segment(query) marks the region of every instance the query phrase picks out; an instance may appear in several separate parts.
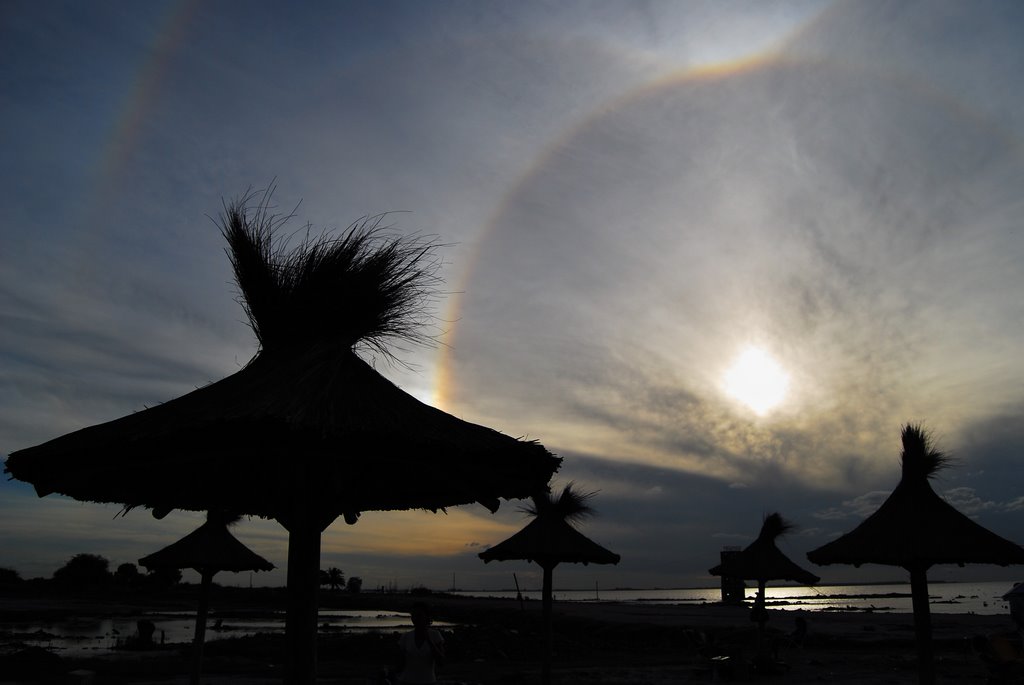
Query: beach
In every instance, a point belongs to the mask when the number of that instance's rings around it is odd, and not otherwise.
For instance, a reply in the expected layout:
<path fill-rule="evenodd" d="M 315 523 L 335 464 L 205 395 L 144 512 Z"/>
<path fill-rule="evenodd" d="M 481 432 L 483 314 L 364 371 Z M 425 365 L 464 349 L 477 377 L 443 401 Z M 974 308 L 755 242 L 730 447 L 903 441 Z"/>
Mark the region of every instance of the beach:
<path fill-rule="evenodd" d="M 646 604 L 614 602 L 555 602 L 553 636 L 553 682 L 574 685 L 623 685 L 630 683 L 727 682 L 844 683 L 916 683 L 917 666 L 912 615 L 897 613 L 772 611 L 762 639 L 762 658 L 758 660 L 757 633 L 746 606 Z M 450 683 L 509 684 L 539 682 L 543 641 L 540 602 L 432 595 L 323 593 L 322 609 L 408 611 L 415 601 L 427 601 L 446 638 L 448 658 L 439 677 Z M 10 625 L 34 617 L 73 615 L 132 615 L 141 611 L 138 602 L 110 599 L 32 598 L 0 597 L 0 683 L 27 682 L 176 685 L 188 682 L 191 647 L 185 644 L 157 645 L 150 649 L 99 650 L 95 654 L 47 657 L 39 648 L 25 650 Z M 939 614 L 932 615 L 938 683 L 987 683 L 994 669 L 980 654 L 978 637 L 1020 649 L 1019 640 L 1007 615 Z M 322 630 L 318 641 L 319 683 L 373 684 L 394 659 L 395 631 Z M 284 641 L 280 634 L 260 634 L 208 642 L 205 646 L 203 684 L 282 682 Z M 276 610 L 279 593 L 261 593 L 256 601 L 234 591 L 216 599 L 213 606 L 224 621 Z M 164 599 L 164 608 L 195 608 L 186 592 Z M 806 621 L 806 634 L 795 636 L 798 615 Z M 1023 682 L 1019 677 L 1011 676 L 1000 682 Z"/>

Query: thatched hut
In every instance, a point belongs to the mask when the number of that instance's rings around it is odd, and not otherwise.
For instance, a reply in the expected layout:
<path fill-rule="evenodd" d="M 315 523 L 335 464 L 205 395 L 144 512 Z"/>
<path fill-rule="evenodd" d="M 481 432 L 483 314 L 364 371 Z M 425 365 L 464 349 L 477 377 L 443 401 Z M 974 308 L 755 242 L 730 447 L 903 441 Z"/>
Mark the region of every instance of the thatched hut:
<path fill-rule="evenodd" d="M 807 554 L 808 559 L 815 564 L 879 564 L 902 567 L 909 572 L 919 661 L 920 683 L 933 683 L 935 679 L 932 647 L 930 610 L 928 601 L 927 570 L 935 564 L 992 564 L 1004 566 L 1024 563 L 1024 549 L 986 529 L 957 510 L 933 491 L 929 481 L 946 463 L 945 455 L 931 445 L 930 437 L 920 426 L 908 424 L 902 428 L 902 477 L 895 489 L 881 506 L 852 531 Z"/>
<path fill-rule="evenodd" d="M 306 238 L 292 250 L 274 234 L 285 220 L 269 213 L 269 191 L 253 209 L 250 195 L 228 206 L 221 220 L 243 305 L 260 347 L 251 361 L 235 374 L 160 405 L 10 454 L 5 470 L 15 478 L 32 483 L 41 497 L 54 492 L 81 500 L 150 508 L 158 518 L 175 508 L 200 511 L 215 509 L 276 519 L 289 531 L 287 632 L 289 657 L 288 682 L 306 684 L 315 681 L 318 579 L 321 532 L 340 515 L 353 524 L 364 510 L 436 509 L 477 502 L 495 511 L 501 498 L 523 498 L 544 488 L 560 462 L 539 443 L 517 439 L 456 418 L 425 404 L 393 385 L 358 356 L 355 350 L 368 348 L 388 356 L 390 339 L 422 341 L 421 325 L 436 284 L 434 245 L 416 238 L 384 236 L 373 219 L 356 223 L 341 237 Z"/>
<path fill-rule="evenodd" d="M 575 528 L 574 523 L 594 513 L 589 501 L 595 493 L 579 494 L 569 482 L 557 498 L 547 493 L 533 496 L 533 505 L 525 510 L 535 518 L 519 532 L 479 554 L 485 563 L 493 561 L 524 560 L 537 563 L 543 569 L 542 608 L 545 631 L 545 649 L 542 679 L 544 683 L 550 682 L 552 651 L 552 604 L 553 570 L 559 563 L 606 564 L 617 564 L 621 557 L 589 539 Z"/>
<path fill-rule="evenodd" d="M 201 576 L 200 597 L 193 641 L 194 648 L 193 665 L 190 681 L 191 685 L 198 685 L 201 671 L 206 621 L 209 605 L 209 596 L 214 576 L 219 572 L 268 571 L 273 569 L 274 565 L 245 546 L 228 530 L 228 526 L 237 521 L 237 517 L 209 511 L 207 521 L 195 530 L 176 542 L 138 560 L 139 564 L 149 569 L 193 569 Z"/>

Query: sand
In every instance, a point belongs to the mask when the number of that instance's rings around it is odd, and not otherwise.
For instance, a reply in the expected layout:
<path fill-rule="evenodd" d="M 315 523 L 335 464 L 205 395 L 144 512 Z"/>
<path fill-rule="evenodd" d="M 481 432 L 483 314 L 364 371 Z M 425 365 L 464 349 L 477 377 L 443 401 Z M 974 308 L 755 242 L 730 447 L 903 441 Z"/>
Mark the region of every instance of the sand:
<path fill-rule="evenodd" d="M 858 683 L 917 683 L 917 663 L 912 616 L 906 614 L 772 611 L 762 642 L 765 659 L 757 660 L 757 631 L 747 608 L 716 605 L 593 603 L 556 603 L 554 627 L 554 682 L 562 685 L 707 682 Z M 458 624 L 446 632 L 449 658 L 440 675 L 452 683 L 506 684 L 539 682 L 543 637 L 540 603 L 444 596 L 373 595 L 354 596 L 324 592 L 323 608 L 407 611 L 414 601 L 428 600 L 437 619 Z M 45 682 L 47 672 L 55 683 L 178 685 L 188 682 L 189 647 L 178 645 L 139 651 L 124 650 L 82 658 L 61 657 L 47 666 L 23 669 L 13 660 L 18 654 L 17 638 L 3 624 L 18 619 L 66 614 L 106 616 L 138 612 L 138 602 L 33 598 L 0 596 L 0 682 Z M 996 668 L 979 653 L 975 635 L 1020 652 L 1020 641 L 1008 616 L 936 614 L 932 615 L 938 683 L 1024 682 L 1018 670 L 1001 680 L 990 681 Z M 205 647 L 203 683 L 216 685 L 283 682 L 283 638 L 277 634 L 210 642 Z M 393 663 L 395 634 L 322 633 L 318 644 L 320 683 L 375 684 L 382 669 Z M 259 610 L 236 593 L 215 599 L 213 608 L 224 613 Z M 791 638 L 799 614 L 807 621 L 806 636 L 797 641 Z M 191 598 L 182 596 L 169 605 L 188 608 Z M 258 603 L 277 602 L 280 597 L 263 595 Z"/>

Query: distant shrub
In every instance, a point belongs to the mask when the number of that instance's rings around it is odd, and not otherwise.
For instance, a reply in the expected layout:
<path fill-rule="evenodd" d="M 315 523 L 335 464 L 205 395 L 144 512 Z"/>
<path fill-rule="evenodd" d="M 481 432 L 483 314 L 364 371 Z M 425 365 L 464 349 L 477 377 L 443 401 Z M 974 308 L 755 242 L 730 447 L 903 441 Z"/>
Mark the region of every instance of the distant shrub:
<path fill-rule="evenodd" d="M 114 574 L 114 579 L 117 584 L 125 586 L 133 586 L 139 583 L 142 576 L 135 564 L 131 563 L 120 564 Z"/>
<path fill-rule="evenodd" d="M 21 583 L 22 579 L 19 573 L 13 569 L 0 567 L 0 587 L 14 585 Z"/>
<path fill-rule="evenodd" d="M 358 576 L 351 576 L 347 581 L 346 587 L 350 593 L 357 594 L 361 592 L 362 586 L 362 578 Z"/>
<path fill-rule="evenodd" d="M 109 561 L 104 557 L 93 554 L 82 553 L 74 556 L 62 567 L 53 573 L 53 579 L 57 584 L 67 587 L 79 588 L 103 586 L 110 580 L 111 576 L 109 572 Z"/>
<path fill-rule="evenodd" d="M 160 589 L 164 589 L 172 587 L 180 583 L 182 576 L 181 569 L 160 568 L 149 571 L 144 578 L 146 585 Z"/>

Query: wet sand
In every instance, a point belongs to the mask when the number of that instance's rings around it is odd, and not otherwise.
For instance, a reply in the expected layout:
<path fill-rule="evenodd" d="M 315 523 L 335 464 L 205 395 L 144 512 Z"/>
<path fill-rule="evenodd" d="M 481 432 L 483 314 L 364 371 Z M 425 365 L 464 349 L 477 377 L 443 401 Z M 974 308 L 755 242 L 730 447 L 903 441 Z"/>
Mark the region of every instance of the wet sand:
<path fill-rule="evenodd" d="M 567 685 L 702 682 L 859 683 L 917 683 L 917 665 L 912 615 L 856 612 L 799 612 L 807 621 L 806 637 L 793 641 L 797 612 L 772 610 L 762 645 L 769 659 L 757 668 L 757 632 L 747 608 L 716 605 L 593 603 L 555 603 L 553 682 Z M 436 619 L 458 624 L 446 632 L 449 659 L 440 676 L 450 682 L 503 684 L 539 682 L 543 637 L 540 602 L 460 597 L 323 593 L 322 608 L 408 611 L 414 601 L 424 599 L 432 605 Z M 52 666 L 53 683 L 130 683 L 173 685 L 188 683 L 189 646 L 169 645 L 143 651 L 122 650 L 81 658 L 58 657 L 48 666 L 28 670 L 39 678 Z M 1008 616 L 932 614 L 938 683 L 987 683 L 992 671 L 971 642 L 974 636 L 994 637 L 1019 650 L 1019 641 Z M 279 634 L 211 641 L 205 647 L 203 682 L 217 685 L 282 682 L 284 641 Z M 320 683 L 373 684 L 382 670 L 393 662 L 395 634 L 357 632 L 323 631 L 318 642 Z M 8 661 L 18 656 L 18 640 L 3 624 L 30 617 L 131 615 L 140 611 L 138 603 L 120 601 L 0 598 L 0 676 L 0 683 L 29 681 Z M 216 599 L 212 607 L 223 615 L 278 610 L 279 594 L 261 595 L 257 603 L 236 593 Z M 170 597 L 163 608 L 194 609 L 189 596 Z M 1014 675 L 1004 682 L 1024 682 L 1024 678 Z"/>

